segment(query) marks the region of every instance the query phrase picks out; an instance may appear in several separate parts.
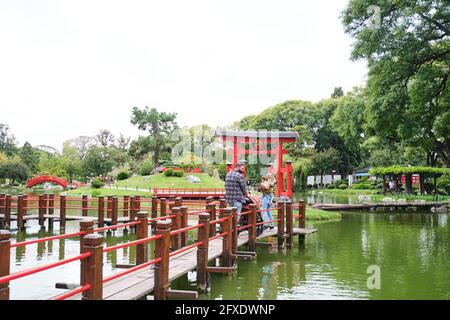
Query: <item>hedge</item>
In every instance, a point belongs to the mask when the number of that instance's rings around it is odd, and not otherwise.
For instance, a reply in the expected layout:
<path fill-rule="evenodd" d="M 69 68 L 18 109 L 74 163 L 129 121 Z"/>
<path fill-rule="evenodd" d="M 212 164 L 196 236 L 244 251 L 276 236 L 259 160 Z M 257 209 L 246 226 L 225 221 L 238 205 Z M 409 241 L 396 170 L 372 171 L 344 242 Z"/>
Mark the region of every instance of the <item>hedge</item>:
<path fill-rule="evenodd" d="M 389 175 L 412 174 L 421 174 L 435 176 L 440 176 L 444 174 L 450 174 L 450 168 L 438 168 L 422 166 L 413 166 L 409 167 L 401 166 L 392 166 L 388 167 L 374 167 L 368 172 L 372 175 L 378 176 Z"/>

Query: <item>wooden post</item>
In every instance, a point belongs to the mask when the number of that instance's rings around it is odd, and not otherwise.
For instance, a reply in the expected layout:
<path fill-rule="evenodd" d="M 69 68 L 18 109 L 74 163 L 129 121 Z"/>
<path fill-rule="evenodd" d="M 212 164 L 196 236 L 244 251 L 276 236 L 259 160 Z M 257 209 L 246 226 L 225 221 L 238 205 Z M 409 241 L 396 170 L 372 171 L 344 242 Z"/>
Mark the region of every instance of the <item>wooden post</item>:
<path fill-rule="evenodd" d="M 160 216 L 163 217 L 167 215 L 167 200 L 165 198 L 161 198 L 160 201 Z"/>
<path fill-rule="evenodd" d="M 299 203 L 299 228 L 305 228 L 306 213 L 305 206 L 305 202 L 304 200 L 300 200 Z M 305 235 L 300 233 L 299 238 L 300 243 L 303 243 L 305 239 Z"/>
<path fill-rule="evenodd" d="M 81 260 L 81 285 L 84 286 L 88 284 L 90 285 L 90 289 L 82 293 L 82 300 L 101 300 L 103 295 L 103 282 L 102 284 L 103 276 L 103 236 L 98 234 L 91 234 L 84 237 L 84 245 L 81 251 L 83 253 L 92 253 L 89 257 Z"/>
<path fill-rule="evenodd" d="M 103 227 L 104 225 L 104 198 L 103 196 L 99 196 L 98 199 L 98 225 L 99 227 Z"/>
<path fill-rule="evenodd" d="M 198 228 L 198 241 L 203 243 L 198 247 L 197 254 L 197 284 L 199 292 L 207 292 L 209 286 L 208 281 L 208 275 L 207 271 L 208 263 L 209 237 L 209 232 L 210 224 L 209 226 L 210 219 L 210 215 L 206 213 L 199 214 L 199 224 L 204 224 L 204 226 Z"/>
<path fill-rule="evenodd" d="M 135 196 L 136 206 L 136 215 L 141 209 L 141 201 L 142 197 L 138 195 L 139 196 Z"/>
<path fill-rule="evenodd" d="M 49 194 L 48 197 L 48 215 L 54 215 L 55 198 L 55 195 L 53 194 Z"/>
<path fill-rule="evenodd" d="M 215 199 L 211 196 L 210 196 L 206 198 L 206 205 L 207 205 L 213 202 L 214 200 Z"/>
<path fill-rule="evenodd" d="M 66 197 L 65 195 L 61 195 L 60 198 L 60 229 L 65 229 L 66 223 Z"/>
<path fill-rule="evenodd" d="M 17 206 L 17 225 L 18 229 L 24 229 L 25 227 L 24 221 L 25 207 L 24 195 L 20 195 L 16 198 L 18 199 Z"/>
<path fill-rule="evenodd" d="M 111 217 L 111 225 L 117 225 L 118 219 L 118 197 L 113 197 L 112 201 L 112 205 L 111 210 L 112 208 Z"/>
<path fill-rule="evenodd" d="M 206 205 L 206 209 L 207 211 L 210 216 L 210 221 L 212 221 L 216 220 L 216 207 L 214 204 L 210 203 Z M 211 225 L 211 226 L 209 229 L 209 233 L 210 237 L 214 237 L 216 234 L 216 225 Z"/>
<path fill-rule="evenodd" d="M 148 238 L 148 213 L 143 211 L 137 213 L 137 220 L 141 222 L 141 223 L 136 226 L 136 236 L 137 240 Z M 138 244 L 136 247 L 136 264 L 139 265 L 144 263 L 148 261 L 148 246 L 147 242 L 142 244 Z"/>
<path fill-rule="evenodd" d="M 257 225 L 256 227 L 257 219 L 257 206 L 254 204 L 252 204 L 248 207 L 250 208 L 250 212 L 248 216 L 248 222 L 251 226 L 248 229 L 248 234 L 249 238 L 248 245 L 248 250 L 251 252 L 256 252 L 256 233 Z"/>
<path fill-rule="evenodd" d="M 222 232 L 227 234 L 223 236 L 222 258 L 221 263 L 223 267 L 232 267 L 233 263 L 232 262 L 232 243 L 231 245 L 232 239 L 232 208 L 226 208 L 221 210 L 221 218 L 229 218 L 222 222 Z"/>
<path fill-rule="evenodd" d="M 162 235 L 162 238 L 156 240 L 155 249 L 155 257 L 162 259 L 155 264 L 154 281 L 154 300 L 167 300 L 167 292 L 170 286 L 168 278 L 169 278 L 169 265 L 170 243 L 170 233 L 171 223 L 170 219 L 163 221 L 158 221 L 156 228 L 156 235 Z"/>
<path fill-rule="evenodd" d="M 279 200 L 278 205 L 278 247 L 279 249 L 284 248 L 285 242 L 285 203 Z"/>
<path fill-rule="evenodd" d="M 291 201 L 287 201 L 285 205 L 286 205 L 286 223 L 287 243 L 287 248 L 292 248 L 293 242 L 293 216 L 293 210 L 292 203 Z"/>
<path fill-rule="evenodd" d="M 83 218 L 84 216 L 88 216 L 88 196 L 86 195 L 82 195 L 82 214 Z"/>
<path fill-rule="evenodd" d="M 130 197 L 128 196 L 124 196 L 123 199 L 123 215 L 124 217 L 128 217 L 129 215 L 129 203 Z"/>
<path fill-rule="evenodd" d="M 5 219 L 8 225 L 10 225 L 11 213 L 11 205 L 12 199 L 10 195 L 6 195 L 5 204 L 5 209 L 4 216 L 5 214 Z"/>
<path fill-rule="evenodd" d="M 0 230 L 0 277 L 2 277 L 10 275 L 10 255 L 11 257 L 10 249 L 11 241 L 10 243 L 11 233 L 5 230 Z M 10 295 L 9 282 L 0 284 L 0 300 L 9 300 Z"/>
<path fill-rule="evenodd" d="M 92 221 L 80 221 L 80 232 L 84 232 L 84 234 L 80 235 L 80 253 L 84 253 L 85 241 L 84 241 L 87 235 L 93 234 L 94 228 L 94 222 Z M 81 282 L 79 283 L 83 283 L 83 278 L 81 278 Z M 83 273 L 81 273 L 81 277 L 83 277 Z"/>
<path fill-rule="evenodd" d="M 180 229 L 181 221 L 181 217 L 180 208 L 178 207 L 173 207 L 172 210 L 171 215 L 175 216 L 172 221 L 171 230 L 171 231 L 175 231 L 179 229 Z M 180 248 L 180 234 L 176 234 L 176 235 L 171 236 L 171 247 L 174 251 Z"/>
<path fill-rule="evenodd" d="M 131 196 L 130 199 L 130 221 L 134 221 L 136 217 L 137 213 L 136 208 L 136 201 L 134 196 Z"/>
<path fill-rule="evenodd" d="M 112 214 L 112 202 L 113 196 L 108 196 L 107 199 L 107 215 L 106 213 L 107 218 L 111 218 Z"/>
<path fill-rule="evenodd" d="M 80 248 L 81 252 L 84 245 L 84 239 L 88 234 L 92 234 L 94 230 L 94 221 L 80 221 L 80 232 L 84 232 L 84 234 L 80 236 Z"/>
<path fill-rule="evenodd" d="M 5 209 L 6 195 L 7 194 L 1 193 L 0 196 L 0 214 L 4 214 Z"/>
<path fill-rule="evenodd" d="M 181 206 L 180 208 L 181 220 L 181 228 L 185 228 L 188 227 L 188 221 L 189 217 L 188 212 L 188 207 L 184 206 Z M 187 246 L 188 244 L 188 232 L 183 232 L 181 235 L 180 246 L 183 247 Z"/>
<path fill-rule="evenodd" d="M 183 205 L 183 199 L 181 197 L 177 197 L 176 199 L 175 197 L 175 207 L 182 207 Z"/>
<path fill-rule="evenodd" d="M 232 254 L 233 260 L 232 258 L 233 264 L 234 264 L 237 259 L 236 254 L 237 256 L 238 246 L 238 229 L 237 231 L 238 221 L 237 209 L 236 207 L 232 207 L 232 220 L 231 218 L 232 224 L 232 240 L 231 245 L 232 249 Z"/>
<path fill-rule="evenodd" d="M 153 196 L 151 202 L 151 218 L 153 219 L 158 217 L 158 198 L 155 196 Z"/>
<path fill-rule="evenodd" d="M 228 204 L 227 206 L 227 202 L 226 199 L 222 198 L 219 201 L 219 207 L 220 209 L 224 209 L 227 208 Z"/>
<path fill-rule="evenodd" d="M 44 195 L 44 214 L 47 214 L 49 209 L 48 206 L 49 208 L 48 204 L 49 198 L 48 194 L 44 194 L 43 197 Z"/>
<path fill-rule="evenodd" d="M 38 216 L 39 224 L 42 228 L 45 224 L 45 214 L 46 210 L 45 205 L 45 199 L 44 195 L 39 195 L 38 200 Z"/>

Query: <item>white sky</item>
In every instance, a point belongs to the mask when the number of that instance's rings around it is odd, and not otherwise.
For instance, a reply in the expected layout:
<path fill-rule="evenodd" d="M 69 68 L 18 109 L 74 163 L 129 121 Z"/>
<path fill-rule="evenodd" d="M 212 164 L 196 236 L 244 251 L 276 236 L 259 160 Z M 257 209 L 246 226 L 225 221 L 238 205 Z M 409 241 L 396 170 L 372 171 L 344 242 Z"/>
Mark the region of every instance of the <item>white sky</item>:
<path fill-rule="evenodd" d="M 178 123 L 182 126 L 206 123 L 212 126 L 227 125 L 246 115 L 258 113 L 266 108 L 290 99 L 299 99 L 315 101 L 329 97 L 335 86 L 342 86 L 346 92 L 354 86 L 363 84 L 367 73 L 366 63 L 349 61 L 352 40 L 344 34 L 339 15 L 348 0 L 213 0 L 120 1 L 110 0 L 0 0 L 0 123 L 7 123 L 21 145 L 27 140 L 33 145 L 46 144 L 60 149 L 63 141 L 83 135 L 95 135 L 101 128 L 135 137 L 140 133 L 130 122 L 132 106 L 155 107 L 159 110 L 178 113 Z"/>

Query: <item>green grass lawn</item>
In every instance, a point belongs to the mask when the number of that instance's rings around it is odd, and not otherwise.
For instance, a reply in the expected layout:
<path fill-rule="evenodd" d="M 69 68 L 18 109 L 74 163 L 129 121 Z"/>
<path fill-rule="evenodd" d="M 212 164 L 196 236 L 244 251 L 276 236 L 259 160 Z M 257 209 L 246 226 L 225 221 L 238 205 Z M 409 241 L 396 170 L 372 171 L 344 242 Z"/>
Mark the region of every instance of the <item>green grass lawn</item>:
<path fill-rule="evenodd" d="M 372 189 L 355 189 L 349 188 L 347 189 L 315 189 L 310 192 L 314 191 L 317 193 L 321 192 L 325 194 L 347 195 L 374 195 L 376 194 L 378 190 Z"/>
<path fill-rule="evenodd" d="M 138 191 L 132 189 L 128 190 L 124 190 L 112 188 L 110 188 L 94 189 L 89 187 L 84 187 L 73 190 L 71 190 L 67 191 L 67 195 L 77 196 L 78 195 L 87 195 L 91 196 L 94 190 L 98 190 L 99 193 L 98 196 L 133 196 L 138 195 L 146 197 L 151 197 L 152 193 L 148 192 Z"/>
<path fill-rule="evenodd" d="M 306 220 L 309 221 L 314 221 L 323 220 L 321 221 L 330 220 L 340 220 L 342 216 L 339 213 L 326 211 L 318 209 L 307 207 L 306 210 Z"/>
<path fill-rule="evenodd" d="M 199 183 L 191 183 L 187 180 L 186 175 L 183 177 L 167 177 L 162 174 L 156 174 L 158 175 L 146 176 L 135 176 L 125 180 L 120 181 L 112 186 L 113 188 L 117 186 L 137 189 L 135 188 L 142 188 L 147 189 L 156 187 L 165 188 L 223 188 L 225 183 L 221 180 L 213 178 L 206 174 L 192 174 L 192 175 L 200 178 L 201 182 Z"/>

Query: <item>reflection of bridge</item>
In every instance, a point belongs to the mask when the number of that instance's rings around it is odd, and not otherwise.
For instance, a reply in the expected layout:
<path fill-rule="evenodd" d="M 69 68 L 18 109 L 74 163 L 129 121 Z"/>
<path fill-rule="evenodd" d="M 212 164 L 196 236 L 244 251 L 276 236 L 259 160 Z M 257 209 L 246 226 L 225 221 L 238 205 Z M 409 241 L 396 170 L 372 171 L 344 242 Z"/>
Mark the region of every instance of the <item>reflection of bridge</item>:
<path fill-rule="evenodd" d="M 58 177 L 45 175 L 46 176 L 39 176 L 31 179 L 27 181 L 27 188 L 31 188 L 38 184 L 47 183 L 45 182 L 56 184 L 62 186 L 65 190 L 68 186 L 68 182 L 67 181 L 63 179 Z"/>

